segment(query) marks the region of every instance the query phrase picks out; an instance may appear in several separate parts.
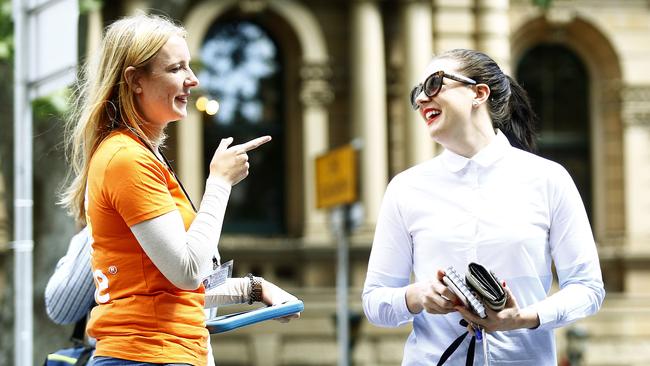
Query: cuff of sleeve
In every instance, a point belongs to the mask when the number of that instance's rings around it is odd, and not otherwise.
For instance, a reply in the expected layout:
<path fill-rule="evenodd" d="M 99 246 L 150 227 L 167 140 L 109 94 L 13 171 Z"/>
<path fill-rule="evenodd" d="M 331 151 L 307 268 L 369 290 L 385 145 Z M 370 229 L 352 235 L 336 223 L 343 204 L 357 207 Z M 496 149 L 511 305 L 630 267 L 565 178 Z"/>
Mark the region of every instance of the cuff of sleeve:
<path fill-rule="evenodd" d="M 544 300 L 535 304 L 533 304 L 525 308 L 527 310 L 531 310 L 535 311 L 538 315 L 539 321 L 540 323 L 538 327 L 533 329 L 547 330 L 555 328 L 555 326 L 557 319 L 557 311 L 547 304 L 544 303 Z"/>
<path fill-rule="evenodd" d="M 210 176 L 206 181 L 206 191 L 210 188 L 212 187 L 229 192 L 231 191 L 232 186 L 222 178 L 218 177 Z"/>
<path fill-rule="evenodd" d="M 403 288 L 396 289 L 392 295 L 391 303 L 398 321 L 398 326 L 400 326 L 411 321 L 415 315 L 410 312 L 407 306 L 406 299 L 406 287 L 401 287 Z"/>

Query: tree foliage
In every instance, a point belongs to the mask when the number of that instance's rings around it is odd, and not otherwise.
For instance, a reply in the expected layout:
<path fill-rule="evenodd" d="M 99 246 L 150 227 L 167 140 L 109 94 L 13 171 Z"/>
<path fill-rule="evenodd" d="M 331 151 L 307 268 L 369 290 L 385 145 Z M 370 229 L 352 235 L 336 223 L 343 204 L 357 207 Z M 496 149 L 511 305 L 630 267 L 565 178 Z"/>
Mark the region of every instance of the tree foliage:
<path fill-rule="evenodd" d="M 545 10 L 549 8 L 550 8 L 552 1 L 553 0 L 532 0 L 533 4 Z"/>
<path fill-rule="evenodd" d="M 11 60 L 13 57 L 13 25 L 11 1 L 9 0 L 0 0 L 0 62 L 5 62 Z"/>

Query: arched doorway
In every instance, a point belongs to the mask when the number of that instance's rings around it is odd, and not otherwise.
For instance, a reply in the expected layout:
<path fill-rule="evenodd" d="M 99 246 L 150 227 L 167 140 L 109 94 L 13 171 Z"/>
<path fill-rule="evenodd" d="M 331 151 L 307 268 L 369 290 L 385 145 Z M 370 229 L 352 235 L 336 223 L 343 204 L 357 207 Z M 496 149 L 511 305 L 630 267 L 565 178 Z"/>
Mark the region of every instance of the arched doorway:
<path fill-rule="evenodd" d="M 560 23 L 552 23 L 543 17 L 534 17 L 523 22 L 511 35 L 512 57 L 517 67 L 526 55 L 538 46 L 554 46 L 561 47 L 578 59 L 586 71 L 587 77 L 587 94 L 590 148 L 589 167 L 592 175 L 587 177 L 591 185 L 591 200 L 589 212 L 593 229 L 598 245 L 616 245 L 625 229 L 625 220 L 623 160 L 623 148 L 620 91 L 622 73 L 620 60 L 610 41 L 599 29 L 589 22 L 578 17 L 572 18 Z M 524 84 L 525 89 L 530 90 L 530 85 Z M 571 103 L 569 110 L 574 109 Z M 574 101 L 573 95 L 569 100 Z"/>
<path fill-rule="evenodd" d="M 567 169 L 578 187 L 589 216 L 592 217 L 592 184 L 591 133 L 590 129 L 589 94 L 590 88 L 587 70 L 580 58 L 570 49 L 560 44 L 542 43 L 528 50 L 522 57 L 517 67 L 516 75 L 518 80 L 528 92 L 539 121 L 538 130 L 538 154 L 559 163 Z"/>
<path fill-rule="evenodd" d="M 259 8 L 249 10 L 244 3 L 233 0 L 226 0 L 217 2 L 209 1 L 200 2 L 190 10 L 184 22 L 188 32 L 188 45 L 191 53 L 197 59 L 210 30 L 214 25 L 234 21 L 250 21 L 260 27 L 274 40 L 280 52 L 280 59 L 283 64 L 283 80 L 282 111 L 285 115 L 284 126 L 284 161 L 286 169 L 284 190 L 285 194 L 284 213 L 286 237 L 304 237 L 313 242 L 329 239 L 325 214 L 315 208 L 313 158 L 327 150 L 328 141 L 329 112 L 326 107 L 327 102 L 320 97 L 327 94 L 331 87 L 327 78 L 329 67 L 329 57 L 324 36 L 314 16 L 307 7 L 293 0 L 269 1 Z M 209 163 L 204 159 L 203 135 L 204 131 L 203 116 L 196 108 L 188 108 L 188 117 L 178 128 L 178 159 L 179 173 L 192 197 L 199 197 L 203 190 L 205 166 Z M 269 235 L 259 234 L 256 240 Z"/>
<path fill-rule="evenodd" d="M 201 89 L 221 103 L 217 115 L 203 114 L 203 160 L 209 163 L 221 138 L 232 136 L 239 140 L 234 143 L 241 143 L 262 135 L 272 135 L 273 142 L 249 153 L 250 176 L 233 188 L 228 205 L 228 213 L 225 217 L 223 231 L 227 233 L 243 233 L 257 235 L 286 235 L 285 214 L 285 165 L 284 161 L 285 131 L 285 115 L 282 100 L 284 89 L 283 77 L 284 63 L 276 42 L 262 26 L 252 21 L 235 19 L 215 22 L 207 32 L 200 53 L 202 68 L 198 76 L 202 82 Z"/>

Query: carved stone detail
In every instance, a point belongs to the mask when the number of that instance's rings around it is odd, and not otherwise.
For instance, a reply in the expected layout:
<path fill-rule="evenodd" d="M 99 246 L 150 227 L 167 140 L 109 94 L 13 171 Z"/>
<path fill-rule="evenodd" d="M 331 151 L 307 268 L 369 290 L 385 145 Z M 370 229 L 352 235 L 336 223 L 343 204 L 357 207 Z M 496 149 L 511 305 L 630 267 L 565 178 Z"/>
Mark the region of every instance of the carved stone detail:
<path fill-rule="evenodd" d="M 251 14 L 260 13 L 265 10 L 268 6 L 268 0 L 240 0 L 239 5 L 240 9 L 242 12 Z"/>
<path fill-rule="evenodd" d="M 332 72 L 328 64 L 306 64 L 301 68 L 300 73 L 302 81 L 302 87 L 300 93 L 300 97 L 303 104 L 309 106 L 322 106 L 328 104 L 334 100 L 334 92 L 329 80 L 331 78 Z"/>
<path fill-rule="evenodd" d="M 650 127 L 650 85 L 635 85 L 633 86 L 627 86 L 621 90 L 621 97 L 623 104 L 623 114 L 624 124 L 627 126 L 639 126 Z"/>

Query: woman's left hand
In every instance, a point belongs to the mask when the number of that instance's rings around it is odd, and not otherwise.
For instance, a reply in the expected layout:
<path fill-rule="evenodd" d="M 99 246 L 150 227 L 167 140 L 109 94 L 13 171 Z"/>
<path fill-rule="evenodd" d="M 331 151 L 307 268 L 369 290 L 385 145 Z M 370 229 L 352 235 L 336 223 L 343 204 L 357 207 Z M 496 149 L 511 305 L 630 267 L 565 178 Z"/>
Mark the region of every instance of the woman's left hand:
<path fill-rule="evenodd" d="M 503 281 L 502 285 L 508 297 L 504 309 L 497 312 L 485 306 L 487 317 L 483 319 L 478 316 L 464 306 L 457 306 L 456 308 L 466 321 L 474 325 L 479 326 L 487 332 L 504 331 L 525 328 L 534 328 L 539 326 L 539 320 L 537 312 L 533 310 L 520 309 L 518 305 L 517 301 L 512 292 Z"/>
<path fill-rule="evenodd" d="M 285 291 L 274 284 L 266 280 L 262 280 L 262 302 L 268 305 L 276 305 L 284 303 L 290 301 L 298 300 L 296 297 Z M 274 319 L 280 322 L 285 323 L 289 322 L 292 319 L 296 319 L 300 317 L 300 313 L 295 313 L 286 316 Z"/>

